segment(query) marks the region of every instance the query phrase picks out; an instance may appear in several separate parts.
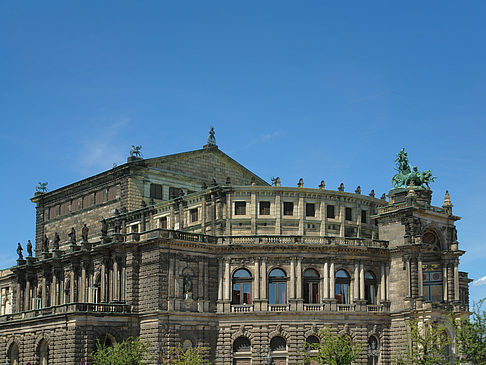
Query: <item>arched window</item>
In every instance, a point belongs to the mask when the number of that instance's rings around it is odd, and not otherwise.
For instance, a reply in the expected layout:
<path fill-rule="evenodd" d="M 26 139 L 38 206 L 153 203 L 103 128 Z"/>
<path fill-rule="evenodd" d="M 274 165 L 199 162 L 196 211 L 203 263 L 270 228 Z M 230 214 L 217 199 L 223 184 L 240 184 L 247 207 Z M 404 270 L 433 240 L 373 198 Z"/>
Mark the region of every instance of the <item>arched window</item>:
<path fill-rule="evenodd" d="M 336 272 L 335 279 L 335 298 L 338 304 L 350 304 L 349 288 L 350 282 L 350 277 L 345 270 L 340 270 Z"/>
<path fill-rule="evenodd" d="M 234 341 L 233 346 L 233 351 L 234 353 L 243 352 L 250 352 L 251 350 L 251 343 L 249 339 L 245 337 L 239 337 Z"/>
<path fill-rule="evenodd" d="M 98 347 L 98 343 L 101 348 L 112 347 L 113 347 L 116 342 L 115 338 L 111 335 L 108 333 L 98 337 L 96 343 L 97 349 Z"/>
<path fill-rule="evenodd" d="M 233 279 L 232 304 L 236 305 L 245 304 L 251 304 L 251 290 L 252 278 L 250 272 L 245 269 L 238 269 L 233 275 Z"/>
<path fill-rule="evenodd" d="M 286 341 L 283 337 L 279 336 L 278 336 L 271 338 L 270 347 L 271 351 L 287 351 L 287 348 Z"/>
<path fill-rule="evenodd" d="M 19 365 L 19 348 L 17 344 L 13 342 L 9 349 L 7 355 L 10 362 L 10 365 Z"/>
<path fill-rule="evenodd" d="M 379 343 L 376 337 L 374 336 L 370 336 L 368 340 L 367 353 L 368 361 L 368 365 L 376 365 L 378 364 L 379 350 Z"/>
<path fill-rule="evenodd" d="M 270 346 L 272 361 L 271 363 L 277 365 L 286 365 L 287 363 L 287 346 L 286 341 L 283 337 L 279 336 L 278 336 L 271 338 Z"/>
<path fill-rule="evenodd" d="M 376 289 L 377 285 L 376 283 L 376 279 L 373 273 L 369 271 L 365 273 L 365 299 L 368 305 L 369 304 L 376 304 L 376 296 L 377 292 Z"/>
<path fill-rule="evenodd" d="M 286 289 L 287 279 L 286 274 L 283 270 L 279 269 L 273 269 L 269 275 L 269 304 L 287 304 Z"/>
<path fill-rule="evenodd" d="M 319 303 L 319 283 L 320 279 L 317 271 L 313 269 L 307 269 L 304 273 L 304 278 L 303 293 L 304 303 Z"/>
<path fill-rule="evenodd" d="M 320 344 L 320 340 L 317 336 L 311 335 L 306 338 L 306 348 L 305 352 L 310 356 L 312 357 L 317 356 L 318 352 L 318 349 L 313 346 L 317 346 Z M 307 365 L 317 365 L 319 364 L 315 360 L 311 360 L 304 363 Z"/>
<path fill-rule="evenodd" d="M 48 365 L 49 361 L 49 349 L 48 344 L 46 340 L 42 340 L 39 344 L 38 347 L 37 354 L 39 361 L 39 365 Z"/>
<path fill-rule="evenodd" d="M 251 343 L 249 339 L 245 337 L 238 337 L 233 344 L 233 365 L 251 365 Z"/>

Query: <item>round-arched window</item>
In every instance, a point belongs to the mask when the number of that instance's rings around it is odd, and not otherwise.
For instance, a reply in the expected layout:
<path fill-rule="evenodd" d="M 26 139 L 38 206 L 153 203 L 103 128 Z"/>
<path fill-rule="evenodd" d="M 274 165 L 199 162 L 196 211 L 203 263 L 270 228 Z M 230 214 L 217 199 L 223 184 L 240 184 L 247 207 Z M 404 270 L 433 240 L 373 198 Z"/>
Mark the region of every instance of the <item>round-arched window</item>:
<path fill-rule="evenodd" d="M 11 365 L 19 365 L 19 348 L 17 344 L 18 343 L 11 343 L 13 344 L 9 347 L 8 354 L 7 354 Z"/>
<path fill-rule="evenodd" d="M 251 343 L 249 339 L 245 337 L 239 337 L 234 341 L 233 346 L 233 351 L 234 353 L 243 352 L 250 352 L 251 350 Z"/>
<path fill-rule="evenodd" d="M 239 269 L 234 272 L 232 280 L 232 304 L 235 305 L 247 304 L 251 304 L 251 291 L 252 279 L 251 275 L 249 271 L 245 269 Z"/>
<path fill-rule="evenodd" d="M 271 338 L 270 347 L 271 351 L 286 351 L 287 349 L 286 341 L 283 337 L 279 336 L 278 336 Z"/>
<path fill-rule="evenodd" d="M 338 304 L 349 304 L 350 302 L 349 290 L 350 280 L 350 276 L 346 271 L 341 269 L 341 270 L 337 271 L 335 275 L 335 298 Z"/>
<path fill-rule="evenodd" d="M 368 340 L 367 353 L 368 361 L 368 365 L 376 365 L 378 364 L 379 350 L 379 343 L 376 337 L 374 336 L 370 336 Z"/>
<path fill-rule="evenodd" d="M 287 304 L 286 290 L 287 278 L 286 274 L 283 270 L 279 269 L 273 269 L 269 275 L 269 304 Z"/>
<path fill-rule="evenodd" d="M 304 271 L 304 276 L 303 295 L 304 303 L 319 303 L 319 284 L 320 280 L 318 272 L 314 269 L 308 269 Z"/>
<path fill-rule="evenodd" d="M 48 344 L 46 340 L 42 340 L 39 344 L 38 347 L 37 354 L 39 361 L 39 365 L 48 365 L 49 359 L 49 348 Z"/>

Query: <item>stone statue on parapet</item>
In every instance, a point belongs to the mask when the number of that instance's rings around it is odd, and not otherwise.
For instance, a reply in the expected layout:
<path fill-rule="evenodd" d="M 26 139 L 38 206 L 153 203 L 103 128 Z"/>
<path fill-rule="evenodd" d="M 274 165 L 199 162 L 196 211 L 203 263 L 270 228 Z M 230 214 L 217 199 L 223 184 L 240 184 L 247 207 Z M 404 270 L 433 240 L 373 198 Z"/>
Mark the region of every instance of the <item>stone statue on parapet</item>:
<path fill-rule="evenodd" d="M 42 252 L 46 253 L 47 251 L 48 253 L 49 247 L 49 240 L 46 234 L 45 236 L 42 243 Z"/>
<path fill-rule="evenodd" d="M 84 242 L 88 242 L 88 235 L 89 229 L 85 223 L 82 228 L 82 241 Z"/>
<path fill-rule="evenodd" d="M 398 154 L 395 160 L 397 173 L 392 177 L 392 183 L 394 187 L 406 187 L 412 184 L 417 187 L 423 187 L 424 185 L 430 190 L 429 183 L 434 181 L 435 179 L 430 170 L 426 170 L 422 172 L 419 172 L 417 166 L 410 167 L 410 164 L 408 158 L 407 153 L 403 147 Z"/>
<path fill-rule="evenodd" d="M 101 233 L 102 237 L 106 237 L 108 232 L 108 227 L 106 221 L 107 220 L 103 217 L 102 216 L 101 223 Z"/>
<path fill-rule="evenodd" d="M 29 257 L 33 257 L 33 253 L 32 248 L 33 248 L 32 244 L 30 240 L 28 240 L 27 247 L 28 258 Z"/>
<path fill-rule="evenodd" d="M 53 244 L 53 249 L 55 250 L 59 250 L 60 237 L 58 233 L 56 231 L 55 234 Z"/>
<path fill-rule="evenodd" d="M 47 192 L 48 191 L 47 188 L 48 183 L 47 182 L 41 183 L 43 182 L 39 182 L 37 187 L 36 188 L 36 192 L 41 193 Z"/>
<path fill-rule="evenodd" d="M 19 260 L 23 260 L 23 256 L 22 252 L 23 250 L 20 242 L 19 241 L 17 250 L 18 258 Z"/>
<path fill-rule="evenodd" d="M 75 227 L 72 227 L 71 231 L 68 235 L 70 239 L 70 243 L 73 245 L 76 245 L 76 232 L 74 228 Z"/>
<path fill-rule="evenodd" d="M 209 135 L 207 139 L 207 145 L 216 146 L 216 142 L 215 135 L 214 127 L 212 125 L 210 128 Z"/>
<path fill-rule="evenodd" d="M 137 157 L 141 158 L 142 156 L 141 152 L 140 152 L 142 147 L 141 145 L 139 146 L 132 145 L 131 149 L 130 150 L 130 157 Z"/>

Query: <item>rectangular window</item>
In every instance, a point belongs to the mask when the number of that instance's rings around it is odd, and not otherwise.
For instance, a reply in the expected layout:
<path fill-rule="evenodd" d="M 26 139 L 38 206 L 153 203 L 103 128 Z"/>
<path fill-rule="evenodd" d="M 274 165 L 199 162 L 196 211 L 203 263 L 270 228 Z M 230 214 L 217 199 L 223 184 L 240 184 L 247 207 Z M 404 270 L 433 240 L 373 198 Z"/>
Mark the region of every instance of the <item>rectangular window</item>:
<path fill-rule="evenodd" d="M 137 223 L 136 225 L 132 225 L 131 229 L 132 233 L 137 233 L 139 230 L 139 226 Z"/>
<path fill-rule="evenodd" d="M 315 217 L 315 204 L 313 203 L 307 203 L 306 206 L 306 217 Z"/>
<path fill-rule="evenodd" d="M 199 221 L 198 220 L 198 210 L 196 207 L 195 209 L 191 209 L 190 212 L 190 221 L 191 223 Z"/>
<path fill-rule="evenodd" d="M 162 200 L 162 185 L 158 184 L 150 184 L 150 198 Z"/>
<path fill-rule="evenodd" d="M 260 203 L 259 210 L 259 214 L 262 215 L 270 215 L 270 202 L 266 201 L 261 201 Z"/>
<path fill-rule="evenodd" d="M 239 201 L 235 202 L 235 215 L 246 215 L 246 202 L 242 201 Z"/>
<path fill-rule="evenodd" d="M 176 198 L 182 195 L 182 189 L 174 187 L 169 187 L 169 199 L 171 200 Z"/>
<path fill-rule="evenodd" d="M 283 214 L 286 215 L 292 216 L 293 214 L 294 204 L 291 202 L 284 202 L 284 210 Z"/>
<path fill-rule="evenodd" d="M 159 228 L 163 229 L 167 229 L 168 224 L 167 223 L 167 217 L 163 217 L 159 219 Z"/>
<path fill-rule="evenodd" d="M 361 223 L 367 223 L 367 211 L 365 210 L 361 210 Z"/>
<path fill-rule="evenodd" d="M 327 205 L 327 218 L 335 218 L 335 206 L 333 205 Z"/>
<path fill-rule="evenodd" d="M 352 208 L 346 207 L 345 210 L 345 220 L 351 221 L 352 219 Z"/>

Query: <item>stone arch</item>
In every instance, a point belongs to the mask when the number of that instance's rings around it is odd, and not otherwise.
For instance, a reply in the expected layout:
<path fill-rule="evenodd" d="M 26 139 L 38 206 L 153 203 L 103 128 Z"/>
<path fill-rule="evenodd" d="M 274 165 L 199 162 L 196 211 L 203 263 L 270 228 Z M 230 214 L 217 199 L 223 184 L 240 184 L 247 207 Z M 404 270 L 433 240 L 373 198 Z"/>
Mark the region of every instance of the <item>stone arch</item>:
<path fill-rule="evenodd" d="M 50 345 L 51 341 L 50 341 L 49 337 L 43 334 L 39 336 L 37 336 L 35 343 L 35 354 L 36 362 L 40 365 L 47 365 L 51 356 L 50 355 Z"/>
<path fill-rule="evenodd" d="M 313 324 L 311 328 L 307 329 L 304 333 L 305 338 L 308 338 L 310 336 L 317 336 L 319 339 L 320 337 L 318 333 L 318 330 L 317 325 Z"/>
<path fill-rule="evenodd" d="M 244 265 L 239 265 L 241 266 L 236 266 L 236 268 L 231 271 L 231 277 L 239 270 L 244 270 L 248 272 L 252 278 L 254 277 L 254 273 L 252 269 Z"/>
<path fill-rule="evenodd" d="M 284 338 L 287 342 L 288 343 L 290 339 L 290 334 L 285 330 L 284 330 L 280 324 L 277 324 L 274 330 L 268 333 L 268 341 L 270 341 L 273 337 L 280 336 Z"/>
<path fill-rule="evenodd" d="M 34 344 L 35 342 L 35 347 L 36 352 L 39 346 L 42 341 L 46 341 L 49 346 L 50 346 L 52 341 L 48 333 L 47 333 L 44 332 L 37 335 Z"/>
<path fill-rule="evenodd" d="M 422 241 L 424 240 L 424 236 L 425 235 L 430 232 L 436 236 L 438 241 L 438 246 L 439 250 L 443 250 L 447 247 L 443 247 L 445 246 L 445 238 L 441 230 L 434 223 L 430 223 L 423 226 L 421 233 L 422 243 L 426 243 Z"/>
<path fill-rule="evenodd" d="M 10 362 L 11 365 L 19 365 L 20 363 L 20 342 L 14 337 L 7 342 L 6 351 L 6 357 Z"/>
<path fill-rule="evenodd" d="M 232 342 L 233 342 L 239 337 L 244 337 L 248 338 L 253 344 L 254 337 L 254 334 L 247 329 L 244 325 L 241 325 L 238 330 L 232 333 L 231 336 Z"/>

